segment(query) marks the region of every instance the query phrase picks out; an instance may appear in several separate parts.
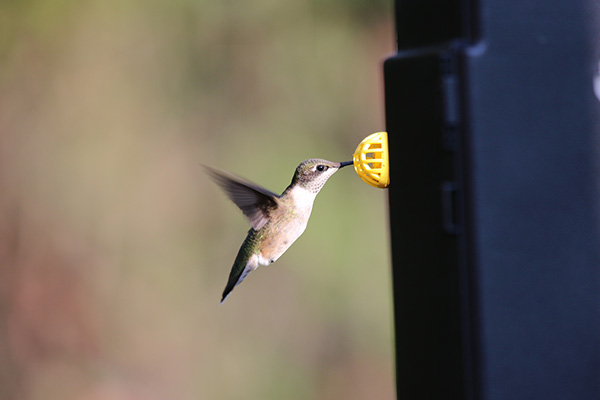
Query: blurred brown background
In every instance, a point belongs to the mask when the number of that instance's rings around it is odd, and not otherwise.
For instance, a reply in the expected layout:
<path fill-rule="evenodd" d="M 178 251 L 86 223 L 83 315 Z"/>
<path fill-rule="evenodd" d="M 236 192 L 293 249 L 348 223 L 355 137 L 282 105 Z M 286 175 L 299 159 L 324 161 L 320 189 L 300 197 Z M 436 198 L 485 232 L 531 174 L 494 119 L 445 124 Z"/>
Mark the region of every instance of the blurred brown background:
<path fill-rule="evenodd" d="M 307 231 L 275 265 L 255 271 L 221 306 L 219 300 L 234 258 L 249 226 L 243 216 L 205 175 L 200 163 L 227 169 L 279 193 L 289 184 L 295 166 L 305 158 L 316 157 L 346 161 L 362 138 L 384 128 L 381 61 L 394 50 L 390 2 L 361 0 L 345 1 L 89 0 L 4 0 L 0 8 L 0 400 L 255 399 L 390 399 L 394 396 L 386 192 L 364 184 L 350 168 L 335 174 L 318 197 Z"/>

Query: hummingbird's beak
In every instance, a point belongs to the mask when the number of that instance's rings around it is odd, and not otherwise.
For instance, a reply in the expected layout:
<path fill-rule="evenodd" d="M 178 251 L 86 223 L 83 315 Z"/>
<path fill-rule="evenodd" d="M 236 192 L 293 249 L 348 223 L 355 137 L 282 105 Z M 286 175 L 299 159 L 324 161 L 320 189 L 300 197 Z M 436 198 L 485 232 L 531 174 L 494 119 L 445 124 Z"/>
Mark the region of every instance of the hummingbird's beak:
<path fill-rule="evenodd" d="M 339 169 L 340 169 L 346 166 L 354 164 L 353 163 L 353 161 L 348 161 L 346 162 L 341 162 L 340 165 Z"/>

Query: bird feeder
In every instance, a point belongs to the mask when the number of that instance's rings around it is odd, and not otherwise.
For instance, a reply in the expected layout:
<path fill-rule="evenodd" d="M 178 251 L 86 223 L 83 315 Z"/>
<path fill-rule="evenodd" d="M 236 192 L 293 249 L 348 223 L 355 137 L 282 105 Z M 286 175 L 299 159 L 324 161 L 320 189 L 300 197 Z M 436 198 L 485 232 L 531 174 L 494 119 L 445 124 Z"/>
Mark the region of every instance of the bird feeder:
<path fill-rule="evenodd" d="M 370 185 L 379 188 L 384 188 L 388 187 L 390 182 L 389 173 L 389 158 L 388 149 L 387 132 L 378 132 L 370 135 L 360 142 L 353 155 L 353 161 L 354 169 L 361 179 Z"/>

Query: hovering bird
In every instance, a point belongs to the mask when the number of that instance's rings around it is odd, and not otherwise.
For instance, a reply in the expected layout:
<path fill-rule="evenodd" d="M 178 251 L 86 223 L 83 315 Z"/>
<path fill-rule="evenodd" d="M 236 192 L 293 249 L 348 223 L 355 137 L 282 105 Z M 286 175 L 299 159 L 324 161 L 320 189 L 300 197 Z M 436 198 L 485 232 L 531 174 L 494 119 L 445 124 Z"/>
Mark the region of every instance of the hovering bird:
<path fill-rule="evenodd" d="M 345 166 L 353 164 L 353 162 L 334 162 L 316 158 L 306 160 L 299 164 L 295 171 L 291 184 L 279 195 L 267 190 L 262 187 L 226 173 L 206 167 L 211 177 L 224 191 L 227 195 L 242 211 L 252 226 L 236 257 L 221 299 L 221 303 L 227 298 L 231 291 L 247 277 L 249 273 L 261 266 L 266 266 L 276 261 L 304 231 L 308 222 L 315 198 L 326 182 L 334 173 Z"/>

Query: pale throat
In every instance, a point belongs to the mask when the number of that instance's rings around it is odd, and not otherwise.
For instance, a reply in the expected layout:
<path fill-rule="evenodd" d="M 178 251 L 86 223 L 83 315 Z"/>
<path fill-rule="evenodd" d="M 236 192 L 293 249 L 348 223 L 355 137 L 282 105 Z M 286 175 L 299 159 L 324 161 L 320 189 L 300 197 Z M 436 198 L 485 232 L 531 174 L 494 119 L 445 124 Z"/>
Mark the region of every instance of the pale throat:
<path fill-rule="evenodd" d="M 307 189 L 300 186 L 301 185 L 297 185 L 291 189 L 289 195 L 293 200 L 294 208 L 299 211 L 310 212 L 317 194 Z"/>

